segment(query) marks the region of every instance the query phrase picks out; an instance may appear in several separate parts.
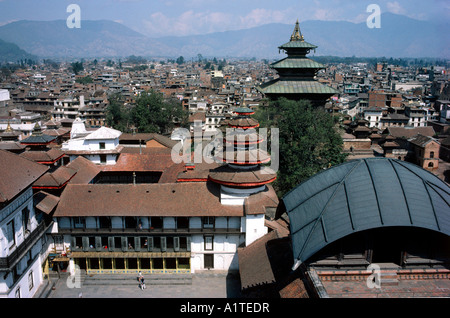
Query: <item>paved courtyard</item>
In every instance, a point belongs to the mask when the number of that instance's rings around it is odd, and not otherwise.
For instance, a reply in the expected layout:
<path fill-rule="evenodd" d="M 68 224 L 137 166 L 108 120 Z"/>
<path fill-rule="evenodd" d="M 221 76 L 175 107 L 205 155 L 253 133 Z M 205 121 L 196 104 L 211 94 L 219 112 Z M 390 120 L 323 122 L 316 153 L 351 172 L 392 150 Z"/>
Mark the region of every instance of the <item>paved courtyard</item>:
<path fill-rule="evenodd" d="M 179 274 L 170 275 L 164 274 L 145 275 L 146 289 L 141 290 L 138 285 L 136 274 L 106 275 L 82 275 L 78 285 L 75 281 L 68 281 L 68 274 L 64 274 L 59 278 L 52 278 L 49 284 L 44 284 L 41 291 L 37 293 L 39 298 L 84 298 L 235 298 L 240 297 L 240 281 L 238 273 L 214 272 L 204 272 L 200 273 L 183 275 Z"/>

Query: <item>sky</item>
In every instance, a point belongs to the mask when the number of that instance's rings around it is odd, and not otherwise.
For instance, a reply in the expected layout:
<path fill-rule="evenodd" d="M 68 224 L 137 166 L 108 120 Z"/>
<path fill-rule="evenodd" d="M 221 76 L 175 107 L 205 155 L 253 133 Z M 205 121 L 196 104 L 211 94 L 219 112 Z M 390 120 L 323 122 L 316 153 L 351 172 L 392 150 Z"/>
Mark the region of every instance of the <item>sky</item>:
<path fill-rule="evenodd" d="M 450 0 L 309 0 L 168 0 L 164 1 L 156 0 L 0 0 L 0 25 L 20 20 L 35 20 L 39 21 L 67 19 L 72 12 L 67 12 L 67 7 L 71 4 L 77 4 L 80 8 L 81 21 L 86 20 L 110 20 L 118 22 L 132 29 L 150 37 L 194 35 L 249 28 L 271 23 L 294 24 L 297 19 L 300 21 L 313 20 L 344 21 L 359 23 L 366 21 L 372 12 L 367 12 L 367 7 L 371 4 L 377 4 L 380 8 L 382 13 L 389 12 L 407 16 L 419 20 L 450 21 Z"/>

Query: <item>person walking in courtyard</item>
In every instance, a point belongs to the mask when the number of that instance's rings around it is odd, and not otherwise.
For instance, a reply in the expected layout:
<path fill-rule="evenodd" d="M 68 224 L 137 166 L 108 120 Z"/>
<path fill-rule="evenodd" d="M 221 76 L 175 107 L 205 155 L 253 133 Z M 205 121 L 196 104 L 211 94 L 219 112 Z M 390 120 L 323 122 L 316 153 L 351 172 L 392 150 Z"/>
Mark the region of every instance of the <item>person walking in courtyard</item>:
<path fill-rule="evenodd" d="M 138 280 L 139 282 L 139 286 L 142 290 L 146 288 L 145 283 L 145 281 L 143 276 L 141 272 L 139 272 Z"/>

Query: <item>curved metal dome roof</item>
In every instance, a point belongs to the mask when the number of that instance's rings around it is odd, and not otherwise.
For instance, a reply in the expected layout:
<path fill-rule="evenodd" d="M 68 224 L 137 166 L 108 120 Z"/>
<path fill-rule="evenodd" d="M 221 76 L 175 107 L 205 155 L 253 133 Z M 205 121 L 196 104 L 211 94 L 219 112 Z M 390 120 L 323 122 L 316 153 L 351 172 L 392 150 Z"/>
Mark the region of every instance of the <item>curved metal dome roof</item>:
<path fill-rule="evenodd" d="M 315 175 L 292 190 L 282 199 L 285 209 L 289 216 L 294 258 L 297 266 L 328 244 L 352 233 L 373 228 L 395 226 L 408 226 L 425 228 L 443 233 L 450 236 L 450 189 L 447 184 L 434 175 L 418 166 L 407 162 L 385 158 L 369 158 L 351 161 L 331 168 Z"/>

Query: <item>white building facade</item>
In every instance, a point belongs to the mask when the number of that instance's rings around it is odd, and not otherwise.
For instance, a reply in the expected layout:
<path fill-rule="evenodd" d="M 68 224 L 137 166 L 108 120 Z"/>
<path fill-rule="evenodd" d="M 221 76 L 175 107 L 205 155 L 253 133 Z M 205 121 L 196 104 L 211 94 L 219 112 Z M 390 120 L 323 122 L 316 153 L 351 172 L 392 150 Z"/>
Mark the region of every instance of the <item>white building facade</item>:
<path fill-rule="evenodd" d="M 77 266 L 88 273 L 96 274 L 111 273 L 192 273 L 205 270 L 216 270 L 221 271 L 238 270 L 237 248 L 250 244 L 267 233 L 264 211 L 247 213 L 244 201 L 234 203 L 236 205 L 222 204 L 216 194 L 207 192 L 216 185 L 195 183 L 125 185 L 121 184 L 70 185 L 65 190 L 54 216 L 55 229 L 53 236 L 64 243 L 63 251 L 69 251 L 70 261 L 68 267 L 72 272 Z M 71 202 L 78 198 L 82 206 L 75 206 Z M 188 198 L 184 191 L 197 194 L 192 198 Z M 167 200 L 166 193 L 174 194 L 173 199 Z M 142 199 L 135 199 L 137 193 L 143 193 Z M 122 200 L 129 200 L 122 205 Z"/>
<path fill-rule="evenodd" d="M 67 142 L 63 143 L 61 150 L 65 152 L 69 157 L 71 162 L 80 155 L 99 165 L 111 165 L 116 163 L 120 148 L 119 143 L 119 138 L 122 133 L 120 131 L 106 127 L 101 127 L 94 131 L 87 131 L 85 127 L 84 122 L 77 118 L 73 123 L 71 133 L 71 137 Z"/>
<path fill-rule="evenodd" d="M 33 204 L 33 192 L 31 186 L 28 189 L 16 198 L 9 204 L 0 210 L 0 297 L 5 298 L 32 298 L 43 281 L 42 263 L 45 259 L 47 254 L 47 240 L 44 234 L 45 230 L 45 225 L 43 221 L 38 219 Z"/>

